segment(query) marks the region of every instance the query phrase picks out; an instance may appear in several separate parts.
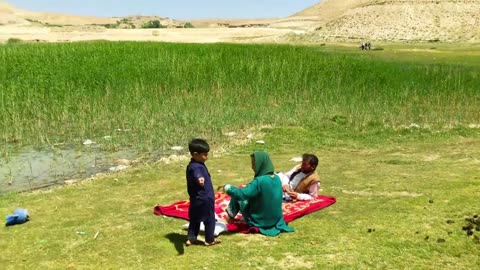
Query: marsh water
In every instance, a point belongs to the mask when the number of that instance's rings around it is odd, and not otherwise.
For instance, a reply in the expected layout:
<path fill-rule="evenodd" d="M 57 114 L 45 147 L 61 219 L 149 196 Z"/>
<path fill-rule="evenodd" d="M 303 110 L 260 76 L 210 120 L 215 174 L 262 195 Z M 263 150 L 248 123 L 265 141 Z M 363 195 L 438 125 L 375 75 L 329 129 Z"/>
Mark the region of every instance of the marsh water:
<path fill-rule="evenodd" d="M 8 155 L 4 154 L 0 159 L 0 193 L 16 191 L 25 191 L 38 189 L 59 184 L 63 184 L 66 180 L 75 179 L 83 179 L 88 178 L 102 172 L 108 172 L 122 170 L 127 166 L 118 164 L 118 160 L 122 160 L 126 161 L 138 158 L 138 152 L 131 149 L 125 149 L 113 151 L 106 151 L 97 146 L 93 145 L 86 147 L 68 147 L 45 149 L 38 149 L 30 147 L 8 149 Z"/>

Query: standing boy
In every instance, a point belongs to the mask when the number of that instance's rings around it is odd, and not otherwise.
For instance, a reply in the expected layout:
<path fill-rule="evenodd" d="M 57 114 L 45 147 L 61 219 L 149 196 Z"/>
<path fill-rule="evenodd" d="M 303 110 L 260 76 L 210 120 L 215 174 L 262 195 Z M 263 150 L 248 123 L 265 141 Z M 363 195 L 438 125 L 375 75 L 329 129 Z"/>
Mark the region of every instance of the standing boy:
<path fill-rule="evenodd" d="M 214 238 L 215 222 L 216 224 L 214 209 L 214 191 L 209 172 L 205 164 L 208 158 L 209 146 L 205 140 L 201 139 L 192 139 L 189 144 L 189 150 L 191 154 L 191 160 L 186 169 L 187 190 L 190 198 L 189 213 L 188 239 L 185 245 L 189 246 L 198 242 L 197 239 L 200 229 L 200 223 L 203 222 L 205 227 L 205 245 L 208 246 L 220 243 L 220 241 Z"/>

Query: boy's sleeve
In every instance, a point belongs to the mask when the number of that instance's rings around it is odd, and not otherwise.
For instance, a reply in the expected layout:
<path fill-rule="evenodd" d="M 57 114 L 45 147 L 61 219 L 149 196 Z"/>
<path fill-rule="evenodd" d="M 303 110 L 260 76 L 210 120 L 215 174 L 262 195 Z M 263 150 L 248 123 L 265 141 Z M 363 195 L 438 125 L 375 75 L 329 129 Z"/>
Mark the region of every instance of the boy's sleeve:
<path fill-rule="evenodd" d="M 260 193 L 258 180 L 255 178 L 246 186 L 242 188 L 239 188 L 232 186 L 227 190 L 227 194 L 231 196 L 233 198 L 240 201 L 255 197 L 256 196 Z"/>
<path fill-rule="evenodd" d="M 196 166 L 192 168 L 191 169 L 191 173 L 194 179 L 197 181 L 201 178 L 203 177 L 203 178 L 205 177 L 203 172 L 201 168 Z"/>

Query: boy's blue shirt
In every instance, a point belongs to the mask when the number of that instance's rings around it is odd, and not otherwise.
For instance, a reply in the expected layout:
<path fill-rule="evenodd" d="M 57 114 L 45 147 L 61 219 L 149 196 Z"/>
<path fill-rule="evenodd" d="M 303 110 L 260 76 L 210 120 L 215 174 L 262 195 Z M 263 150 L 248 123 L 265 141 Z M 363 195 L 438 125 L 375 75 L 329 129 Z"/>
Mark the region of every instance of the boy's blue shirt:
<path fill-rule="evenodd" d="M 214 201 L 215 196 L 213 186 L 210 175 L 207 168 L 205 164 L 200 162 L 195 161 L 192 159 L 186 169 L 187 189 L 190 199 L 190 201 L 195 200 L 210 200 Z M 198 182 L 198 179 L 202 177 L 205 179 L 203 188 Z"/>

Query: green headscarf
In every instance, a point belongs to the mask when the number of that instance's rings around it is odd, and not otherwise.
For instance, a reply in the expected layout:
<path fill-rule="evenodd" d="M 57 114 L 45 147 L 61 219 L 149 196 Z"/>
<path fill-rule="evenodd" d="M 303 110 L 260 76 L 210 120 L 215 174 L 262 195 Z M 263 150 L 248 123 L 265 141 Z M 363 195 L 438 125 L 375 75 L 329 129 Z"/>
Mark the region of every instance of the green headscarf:
<path fill-rule="evenodd" d="M 253 158 L 254 156 L 255 164 L 255 177 L 266 175 L 275 173 L 274 172 L 274 167 L 272 162 L 269 156 L 266 152 L 258 151 L 257 151 L 252 154 Z"/>

